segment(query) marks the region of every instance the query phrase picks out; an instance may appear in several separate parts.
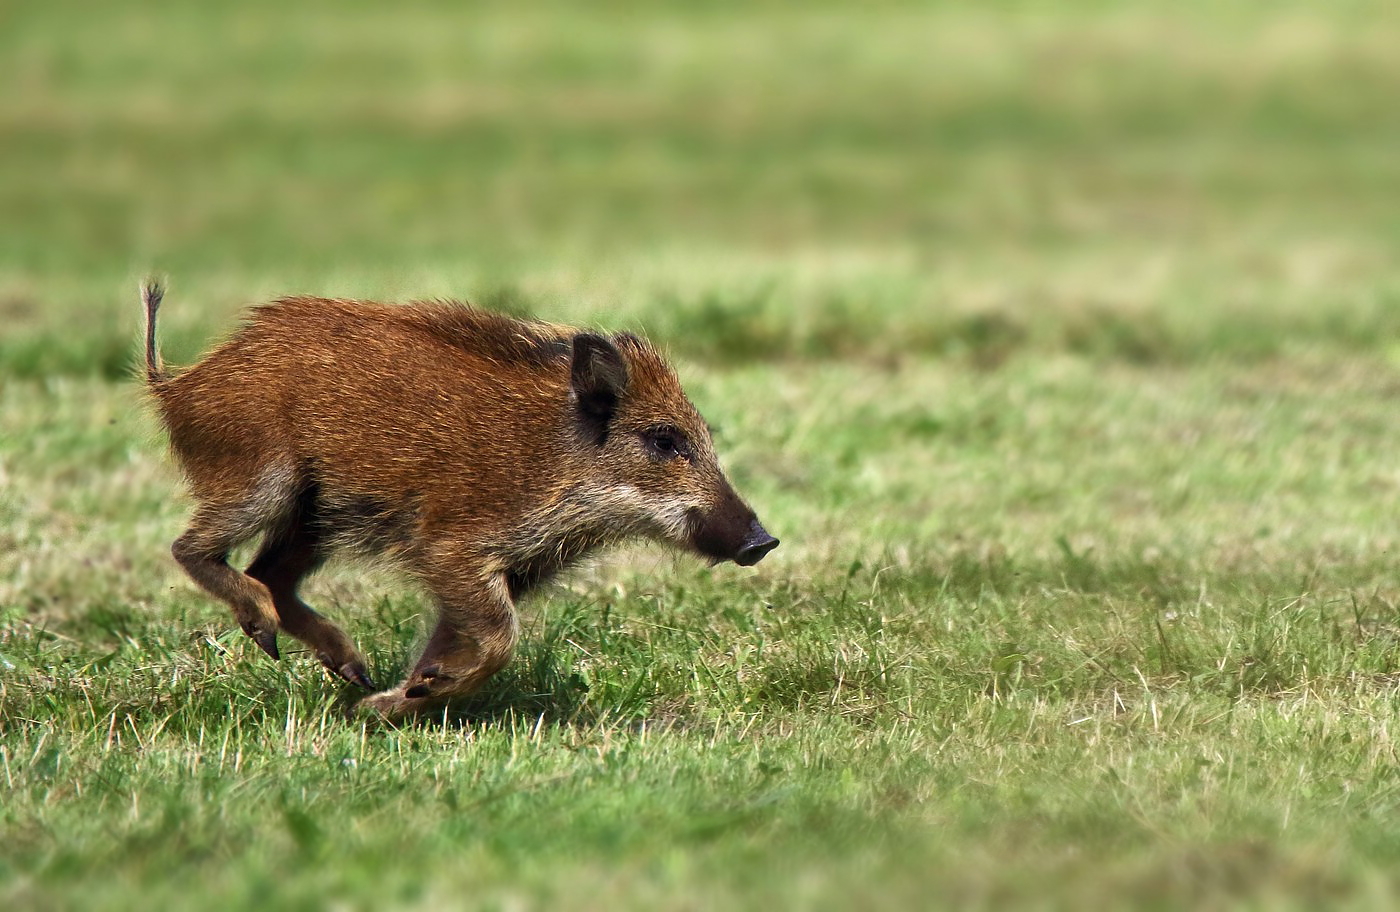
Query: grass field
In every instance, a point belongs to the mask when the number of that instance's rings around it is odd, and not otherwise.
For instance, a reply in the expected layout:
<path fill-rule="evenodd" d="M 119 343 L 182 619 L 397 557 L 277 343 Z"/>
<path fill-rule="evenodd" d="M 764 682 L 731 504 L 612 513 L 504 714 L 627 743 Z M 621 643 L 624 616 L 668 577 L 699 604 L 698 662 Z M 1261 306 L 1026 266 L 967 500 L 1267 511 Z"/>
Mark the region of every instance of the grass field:
<path fill-rule="evenodd" d="M 45 4 L 25 0 L 0 11 L 0 464 L 0 908 L 13 909 L 1393 908 L 1400 900 L 1399 396 L 1400 392 L 1400 17 L 1394 4 L 965 4 L 593 6 L 331 3 Z M 151 270 L 171 276 L 163 329 L 168 359 L 190 362 L 252 302 L 289 291 L 397 299 L 446 295 L 567 322 L 642 331 L 672 351 L 737 483 L 784 545 L 756 569 L 718 568 L 644 546 L 594 560 L 525 606 L 516 662 L 443 723 L 380 731 L 343 720 L 350 694 L 289 643 L 274 665 L 176 568 L 167 551 L 190 507 L 131 374 L 139 318 L 135 281 Z M 392 572 L 339 564 L 315 578 L 307 600 L 349 627 L 381 679 L 403 670 L 432 606 Z"/>

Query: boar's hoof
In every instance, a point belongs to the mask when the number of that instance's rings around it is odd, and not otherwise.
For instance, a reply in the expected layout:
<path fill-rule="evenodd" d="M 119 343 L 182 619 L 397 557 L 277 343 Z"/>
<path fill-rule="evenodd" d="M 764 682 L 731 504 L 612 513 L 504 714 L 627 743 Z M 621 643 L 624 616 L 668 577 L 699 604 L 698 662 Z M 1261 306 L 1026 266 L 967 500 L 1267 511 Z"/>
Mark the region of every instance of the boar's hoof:
<path fill-rule="evenodd" d="M 451 680 L 451 676 L 444 675 L 440 665 L 434 664 L 416 671 L 405 688 L 404 695 L 411 699 L 425 699 L 441 694 L 445 684 Z"/>
<path fill-rule="evenodd" d="M 379 689 L 369 676 L 362 659 L 354 658 L 338 665 L 333 658 L 324 653 L 318 653 L 317 657 L 328 670 L 349 683 L 354 684 L 368 691 L 374 691 Z"/>
<path fill-rule="evenodd" d="M 274 660 L 280 660 L 280 655 L 277 644 L 277 634 L 275 629 L 264 628 L 253 622 L 242 624 L 243 631 L 266 653 Z"/>

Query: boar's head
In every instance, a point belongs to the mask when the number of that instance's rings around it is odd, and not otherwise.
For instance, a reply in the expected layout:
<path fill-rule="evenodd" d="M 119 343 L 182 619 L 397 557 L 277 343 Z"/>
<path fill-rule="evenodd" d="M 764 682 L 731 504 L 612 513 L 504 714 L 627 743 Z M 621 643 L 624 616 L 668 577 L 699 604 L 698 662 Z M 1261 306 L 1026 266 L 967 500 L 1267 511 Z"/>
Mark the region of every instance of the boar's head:
<path fill-rule="evenodd" d="M 719 466 L 709 427 L 684 393 L 673 370 L 648 343 L 627 333 L 610 338 L 581 332 L 572 339 L 571 399 L 584 445 L 597 448 L 590 481 L 596 484 L 602 509 L 644 534 L 692 550 L 716 562 L 731 560 L 745 567 L 756 563 L 780 543 L 762 527 L 753 510 L 739 497 Z"/>

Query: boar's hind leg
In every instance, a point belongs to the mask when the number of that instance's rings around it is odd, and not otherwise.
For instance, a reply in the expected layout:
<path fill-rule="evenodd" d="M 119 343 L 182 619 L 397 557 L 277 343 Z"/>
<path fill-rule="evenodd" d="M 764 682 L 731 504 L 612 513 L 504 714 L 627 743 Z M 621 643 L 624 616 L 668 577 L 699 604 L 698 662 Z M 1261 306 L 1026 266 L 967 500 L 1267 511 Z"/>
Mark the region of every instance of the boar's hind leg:
<path fill-rule="evenodd" d="M 300 582 L 324 561 L 326 553 L 314 511 L 314 492 L 309 491 L 301 500 L 285 528 L 271 532 L 246 572 L 248 576 L 262 583 L 270 592 L 282 629 L 309 646 L 327 669 L 347 681 L 369 690 L 377 689 L 367 674 L 365 661 L 348 636 L 333 623 L 322 617 L 299 599 L 297 592 Z"/>
<path fill-rule="evenodd" d="M 364 699 L 361 706 L 391 719 L 414 715 L 438 706 L 447 699 L 468 694 L 503 667 L 510 659 L 517 635 L 517 622 L 504 577 L 498 576 L 470 584 L 457 579 L 449 586 L 431 586 L 440 604 L 440 617 L 423 653 L 406 679 L 396 688 Z"/>
<path fill-rule="evenodd" d="M 243 511 L 237 508 L 225 509 L 206 504 L 197 511 L 190 526 L 173 544 L 172 553 L 189 575 L 206 591 L 230 605 L 240 626 L 253 641 L 274 659 L 279 658 L 276 639 L 278 619 L 271 594 L 266 585 L 230 567 L 226 560 L 233 547 L 256 534 L 256 527 L 243 521 Z"/>

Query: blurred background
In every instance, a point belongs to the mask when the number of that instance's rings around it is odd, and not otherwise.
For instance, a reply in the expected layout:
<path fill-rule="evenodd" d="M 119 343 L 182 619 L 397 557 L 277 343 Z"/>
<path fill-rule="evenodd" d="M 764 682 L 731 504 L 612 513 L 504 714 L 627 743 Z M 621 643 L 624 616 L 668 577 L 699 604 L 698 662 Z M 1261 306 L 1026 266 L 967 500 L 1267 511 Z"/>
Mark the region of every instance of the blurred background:
<path fill-rule="evenodd" d="M 457 908 L 470 896 L 493 908 L 964 908 L 1037 907 L 1316 908 L 1400 898 L 1395 683 L 1400 660 L 1400 477 L 1394 405 L 1400 379 L 1400 18 L 1389 2 L 693 2 L 681 4 L 5 0 L 0 12 L 0 908 L 162 908 L 204 902 L 244 908 Z M 751 572 L 640 549 L 591 563 L 524 608 L 519 657 L 448 726 L 372 733 L 341 719 L 347 696 L 286 638 L 284 662 L 269 663 L 168 557 L 190 508 L 133 379 L 140 319 L 137 280 L 153 272 L 171 279 L 160 330 L 168 362 L 187 363 L 229 331 L 246 305 L 290 292 L 387 299 L 452 297 L 559 321 L 642 331 L 675 354 L 686 388 L 714 425 L 726 469 L 784 545 Z M 348 626 L 382 678 L 403 667 L 432 607 L 400 579 L 341 564 L 310 581 L 308 600 Z"/>
<path fill-rule="evenodd" d="M 6 374 L 125 373 L 136 320 L 132 283 L 149 270 L 172 276 L 171 354 L 188 358 L 244 303 L 287 291 L 394 297 L 452 295 L 562 319 L 633 321 L 686 355 L 701 357 L 962 354 L 994 363 L 1019 346 L 1059 347 L 1137 359 L 1182 358 L 1203 350 L 1266 352 L 1288 344 L 1377 343 L 1400 327 L 1394 306 L 1400 187 L 1397 21 L 1378 4 L 1051 3 L 963 4 L 593 4 L 249 3 L 7 3 L 0 32 L 0 354 Z"/>

